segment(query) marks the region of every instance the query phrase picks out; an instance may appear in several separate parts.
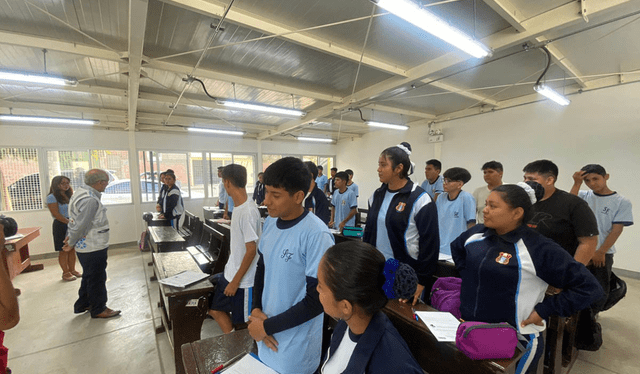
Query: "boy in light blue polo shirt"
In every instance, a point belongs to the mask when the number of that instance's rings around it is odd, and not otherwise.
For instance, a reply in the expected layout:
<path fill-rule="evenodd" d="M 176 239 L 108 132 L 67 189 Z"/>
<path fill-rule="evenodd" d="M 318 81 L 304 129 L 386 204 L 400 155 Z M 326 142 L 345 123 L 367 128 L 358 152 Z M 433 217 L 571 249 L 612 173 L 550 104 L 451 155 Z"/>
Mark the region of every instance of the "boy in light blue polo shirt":
<path fill-rule="evenodd" d="M 440 175 L 442 165 L 440 161 L 436 159 L 431 159 L 426 162 L 425 172 L 426 180 L 420 185 L 429 195 L 433 201 L 436 201 L 439 195 L 444 192 L 443 187 L 443 179 Z"/>
<path fill-rule="evenodd" d="M 346 172 L 338 172 L 335 177 L 335 183 L 336 189 L 332 197 L 331 204 L 332 205 L 331 218 L 329 226 L 335 229 L 341 230 L 346 226 L 355 226 L 355 216 L 357 212 L 357 201 L 355 193 L 350 187 L 347 187 L 347 182 L 349 177 Z"/>
<path fill-rule="evenodd" d="M 443 175 L 444 179 L 444 193 L 440 195 L 436 201 L 436 206 L 438 214 L 438 221 L 440 237 L 440 254 L 451 255 L 450 243 L 469 228 L 475 225 L 476 208 L 476 204 L 475 200 L 471 194 L 462 190 L 463 185 L 467 183 L 471 178 L 470 174 L 466 169 L 458 167 L 448 169 Z"/>
<path fill-rule="evenodd" d="M 349 179 L 347 182 L 347 187 L 353 191 L 356 197 L 356 199 L 359 198 L 359 187 L 353 180 L 354 172 L 350 169 L 345 170 L 349 177 Z"/>
<path fill-rule="evenodd" d="M 322 338 L 323 310 L 317 290 L 317 267 L 326 250 L 334 244 L 333 236 L 326 225 L 315 215 L 304 209 L 302 203 L 310 186 L 311 174 L 299 158 L 285 157 L 271 164 L 264 172 L 264 182 L 266 191 L 264 203 L 270 216 L 265 220 L 258 250 L 259 257 L 255 277 L 253 307 L 248 328 L 250 334 L 258 343 L 259 359 L 281 374 L 310 374 L 315 372 L 320 363 Z"/>
<path fill-rule="evenodd" d="M 605 297 L 593 304 L 594 313 L 601 311 L 607 300 L 610 289 L 610 281 L 614 256 L 616 252 L 615 243 L 623 231 L 623 227 L 633 225 L 632 204 L 627 198 L 610 189 L 607 185 L 609 175 L 601 165 L 589 164 L 573 175 L 574 183 L 570 193 L 578 196 L 587 202 L 596 217 L 599 232 L 597 249 L 588 268 L 602 286 L 605 292 Z M 591 191 L 579 191 L 583 180 Z"/>

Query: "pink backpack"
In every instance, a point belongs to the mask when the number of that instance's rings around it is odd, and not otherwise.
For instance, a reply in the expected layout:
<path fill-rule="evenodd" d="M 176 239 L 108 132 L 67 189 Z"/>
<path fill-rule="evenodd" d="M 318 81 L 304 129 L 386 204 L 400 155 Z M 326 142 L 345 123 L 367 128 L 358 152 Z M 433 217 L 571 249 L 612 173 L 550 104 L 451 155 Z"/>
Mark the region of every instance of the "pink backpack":
<path fill-rule="evenodd" d="M 449 312 L 459 319 L 461 318 L 460 308 L 461 302 L 460 298 L 461 290 L 461 278 L 451 277 L 442 277 L 437 279 L 432 288 L 431 295 L 431 305 L 436 309 L 443 312 Z"/>

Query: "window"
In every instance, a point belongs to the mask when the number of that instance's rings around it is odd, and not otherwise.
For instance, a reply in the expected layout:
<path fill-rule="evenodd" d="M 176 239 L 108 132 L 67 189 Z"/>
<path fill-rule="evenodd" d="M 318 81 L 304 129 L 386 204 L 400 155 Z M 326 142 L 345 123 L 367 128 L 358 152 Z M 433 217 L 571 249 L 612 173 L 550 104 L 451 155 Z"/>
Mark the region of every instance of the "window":
<path fill-rule="evenodd" d="M 209 197 L 215 197 L 219 196 L 219 187 L 221 180 L 218 176 L 217 169 L 221 166 L 225 166 L 229 164 L 233 163 L 233 158 L 232 154 L 222 153 L 207 153 L 206 157 L 209 167 Z"/>
<path fill-rule="evenodd" d="M 252 194 L 254 189 L 256 180 L 255 173 L 254 163 L 255 163 L 255 155 L 237 155 L 233 154 L 233 163 L 238 164 L 244 166 L 247 170 L 247 183 L 246 187 L 247 193 Z"/>
<path fill-rule="evenodd" d="M 0 209 L 8 211 L 33 210 L 43 208 L 43 195 L 41 189 L 37 149 L 33 148 L 0 148 L 0 195 L 1 205 Z"/>
<path fill-rule="evenodd" d="M 323 166 L 324 174 L 327 175 L 330 169 L 335 166 L 335 161 L 334 157 L 324 156 L 316 156 L 306 155 L 301 157 L 303 161 L 303 162 L 310 161 L 319 166 L 319 165 Z M 267 167 L 272 163 L 288 155 L 277 155 L 263 154 L 262 161 L 262 171 L 266 170 Z M 293 157 L 300 157 L 293 155 Z"/>
<path fill-rule="evenodd" d="M 143 188 L 142 195 L 142 202 L 156 201 L 158 197 L 158 193 L 161 186 L 159 179 L 159 173 L 172 168 L 176 176 L 176 184 L 180 189 L 183 198 L 190 197 L 189 188 L 189 177 L 187 157 L 187 153 L 165 153 L 150 151 L 139 151 L 139 179 L 143 182 L 142 186 L 147 186 L 147 188 Z"/>
<path fill-rule="evenodd" d="M 275 162 L 276 161 L 284 157 L 285 156 L 279 155 L 262 154 L 262 164 L 261 171 L 264 172 L 268 166 Z"/>
<path fill-rule="evenodd" d="M 189 155 L 189 169 L 191 192 L 191 198 L 205 198 L 205 163 L 203 159 L 203 153 L 199 152 L 191 152 Z"/>

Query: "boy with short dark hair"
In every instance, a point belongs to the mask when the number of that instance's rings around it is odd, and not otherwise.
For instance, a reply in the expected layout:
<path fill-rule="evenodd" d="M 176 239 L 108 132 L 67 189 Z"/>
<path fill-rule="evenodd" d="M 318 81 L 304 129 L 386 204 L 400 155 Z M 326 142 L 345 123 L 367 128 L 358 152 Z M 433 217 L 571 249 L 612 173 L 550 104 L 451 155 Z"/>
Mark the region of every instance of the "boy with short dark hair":
<path fill-rule="evenodd" d="M 347 187 L 347 182 L 349 179 L 349 175 L 345 172 L 338 172 L 335 177 L 336 183 L 336 190 L 332 197 L 331 203 L 332 207 L 331 214 L 331 219 L 329 223 L 330 227 L 341 231 L 345 226 L 355 226 L 355 216 L 357 212 L 357 200 L 354 191 L 352 191 L 351 187 Z"/>
<path fill-rule="evenodd" d="M 440 161 L 436 159 L 431 159 L 426 162 L 425 173 L 426 179 L 421 186 L 429 195 L 433 201 L 436 201 L 439 195 L 444 192 L 443 185 L 443 179 L 440 175 L 442 165 Z"/>
<path fill-rule="evenodd" d="M 254 201 L 249 199 L 246 192 L 247 172 L 244 166 L 236 164 L 231 164 L 224 167 L 222 174 L 224 186 L 229 195 L 239 204 L 235 208 L 231 223 L 230 254 L 222 275 L 219 280 L 208 312 L 218 323 L 224 334 L 232 332 L 235 326 L 242 325 L 247 322 L 251 311 L 252 295 L 257 259 L 257 244 L 261 230 L 260 214 Z"/>
<path fill-rule="evenodd" d="M 234 202 L 225 189 L 223 180 L 221 179 L 219 186 L 219 197 L 218 202 L 219 208 L 224 210 L 223 219 L 230 219 L 233 211 L 234 206 Z M 222 171 L 224 168 L 224 166 L 220 166 L 218 169 L 218 178 L 222 178 Z"/>
<path fill-rule="evenodd" d="M 264 200 L 265 193 L 263 179 L 263 172 L 259 172 L 261 173 L 258 173 L 258 180 L 256 183 L 253 194 L 252 198 L 256 203 L 259 207 L 261 205 Z"/>
<path fill-rule="evenodd" d="M 496 161 L 488 161 L 482 167 L 484 181 L 488 184 L 486 186 L 482 186 L 476 189 L 472 194 L 476 202 L 476 218 L 478 224 L 483 224 L 484 222 L 483 210 L 486 204 L 486 200 L 493 189 L 501 185 L 502 185 L 503 167 L 501 163 Z"/>
<path fill-rule="evenodd" d="M 466 191 L 462 191 L 462 187 L 471 179 L 471 175 L 466 169 L 458 167 L 447 169 L 443 175 L 443 184 L 444 192 L 436 201 L 440 239 L 440 253 L 449 256 L 451 255 L 450 243 L 469 228 L 475 225 L 475 213 L 476 204 L 472 195 Z"/>
<path fill-rule="evenodd" d="M 265 221 L 258 251 L 259 257 L 256 273 L 253 302 L 253 309 L 248 328 L 251 335 L 258 343 L 259 357 L 263 362 L 281 374 L 312 374 L 320 364 L 323 316 L 317 289 L 317 267 L 326 250 L 334 244 L 333 236 L 325 224 L 317 217 L 304 208 L 302 204 L 309 188 L 311 175 L 301 160 L 293 157 L 285 157 L 273 163 L 265 170 L 264 179 L 266 191 L 265 202 L 269 215 Z"/>
<path fill-rule="evenodd" d="M 599 232 L 597 249 L 591 260 L 591 264 L 588 268 L 600 283 L 605 291 L 605 297 L 592 306 L 596 313 L 602 310 L 607 300 L 610 289 L 610 282 L 614 255 L 616 252 L 615 243 L 621 234 L 624 227 L 633 225 L 632 204 L 628 199 L 609 188 L 607 184 L 609 176 L 601 165 L 595 164 L 588 164 L 573 174 L 574 184 L 570 192 L 586 201 L 596 217 Z M 591 191 L 580 191 L 583 180 Z"/>
<path fill-rule="evenodd" d="M 328 182 L 325 186 L 324 192 L 331 198 L 332 195 L 335 190 L 335 176 L 338 171 L 339 170 L 335 167 L 330 168 L 330 173 L 331 177 L 328 181 Z"/>
<path fill-rule="evenodd" d="M 317 216 L 326 224 L 328 224 L 330 220 L 330 216 L 329 201 L 316 183 L 318 175 L 318 169 L 313 162 L 308 161 L 304 164 L 308 168 L 311 175 L 311 180 L 310 187 L 305 200 L 304 205 L 305 208 Z"/>
<path fill-rule="evenodd" d="M 349 187 L 355 194 L 356 198 L 360 197 L 359 196 L 359 186 L 353 182 L 353 179 L 354 173 L 351 169 L 347 169 L 346 168 L 345 173 L 347 173 L 349 177 L 349 179 L 347 183 L 347 187 Z"/>
<path fill-rule="evenodd" d="M 328 182 L 328 180 L 327 176 L 323 174 L 323 166 L 321 165 L 317 165 L 317 170 L 316 177 L 313 179 L 320 190 L 323 191 L 325 187 Z"/>

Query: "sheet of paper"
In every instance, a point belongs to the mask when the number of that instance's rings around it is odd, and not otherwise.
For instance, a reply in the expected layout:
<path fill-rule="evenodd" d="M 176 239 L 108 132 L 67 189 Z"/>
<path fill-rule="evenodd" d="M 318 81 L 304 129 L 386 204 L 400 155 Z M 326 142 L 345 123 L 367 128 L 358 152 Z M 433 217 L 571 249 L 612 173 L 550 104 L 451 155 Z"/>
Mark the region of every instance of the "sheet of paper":
<path fill-rule="evenodd" d="M 416 313 L 429 329 L 439 342 L 455 342 L 457 329 L 460 323 L 450 312 L 440 312 L 432 311 L 434 312 L 416 311 Z"/>
<path fill-rule="evenodd" d="M 228 374 L 278 374 L 277 372 L 266 365 L 250 354 L 248 354 L 227 369 L 222 371 L 223 373 Z"/>
<path fill-rule="evenodd" d="M 161 283 L 169 286 L 183 288 L 200 281 L 208 277 L 209 275 L 205 273 L 201 272 L 189 271 L 184 271 L 173 276 L 157 280 Z"/>
<path fill-rule="evenodd" d="M 9 237 L 5 237 L 5 240 L 8 241 L 16 239 L 20 239 L 24 237 L 24 235 L 19 233 L 17 234 Z"/>
<path fill-rule="evenodd" d="M 331 228 L 330 231 L 333 234 L 340 234 L 341 232 L 341 230 L 337 229 L 335 229 Z"/>
<path fill-rule="evenodd" d="M 447 254 L 439 253 L 438 261 L 448 261 L 453 263 L 452 256 Z"/>

